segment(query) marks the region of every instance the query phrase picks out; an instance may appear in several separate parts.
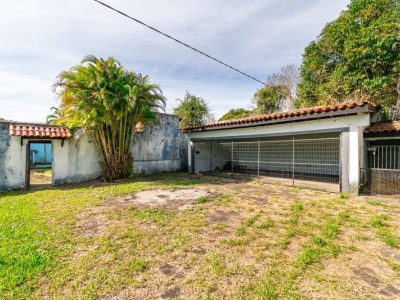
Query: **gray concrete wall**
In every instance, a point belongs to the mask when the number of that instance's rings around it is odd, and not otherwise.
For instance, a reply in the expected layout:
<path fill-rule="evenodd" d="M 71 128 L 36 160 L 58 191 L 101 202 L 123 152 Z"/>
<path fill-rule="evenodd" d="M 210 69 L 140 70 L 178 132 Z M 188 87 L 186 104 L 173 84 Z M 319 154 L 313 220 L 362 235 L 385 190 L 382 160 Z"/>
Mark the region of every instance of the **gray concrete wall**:
<path fill-rule="evenodd" d="M 144 132 L 135 134 L 135 136 L 132 147 L 132 151 L 134 158 L 133 172 L 136 174 L 150 174 L 154 173 L 178 171 L 182 169 L 181 151 L 184 151 L 185 146 L 187 150 L 187 140 L 186 135 L 181 134 L 179 131 L 179 117 L 175 115 L 165 114 L 159 114 L 158 124 L 152 126 L 146 125 Z"/>
<path fill-rule="evenodd" d="M 0 190 L 12 189 L 16 189 L 23 188 L 25 183 L 25 174 L 26 152 L 26 146 L 27 142 L 25 140 L 23 146 L 21 146 L 21 140 L 17 137 L 13 137 L 9 135 L 9 122 L 0 122 Z"/>

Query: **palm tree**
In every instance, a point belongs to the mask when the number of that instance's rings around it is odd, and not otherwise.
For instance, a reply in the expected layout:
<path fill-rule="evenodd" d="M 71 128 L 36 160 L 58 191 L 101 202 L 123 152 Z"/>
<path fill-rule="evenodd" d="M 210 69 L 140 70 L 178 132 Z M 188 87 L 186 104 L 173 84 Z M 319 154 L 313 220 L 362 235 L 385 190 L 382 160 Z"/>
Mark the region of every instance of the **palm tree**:
<path fill-rule="evenodd" d="M 61 121 L 63 117 L 63 113 L 62 110 L 56 107 L 51 107 L 51 114 L 47 115 L 46 119 L 46 123 L 49 124 L 59 124 Z"/>
<path fill-rule="evenodd" d="M 61 103 L 59 108 L 63 113 L 60 122 L 72 129 L 77 129 L 82 133 L 91 132 L 103 156 L 103 176 L 109 180 L 122 179 L 130 176 L 133 162 L 131 147 L 133 136 L 133 128 L 138 122 L 147 123 L 156 121 L 156 113 L 158 109 L 164 109 L 165 99 L 158 85 L 150 83 L 148 77 L 124 69 L 119 62 L 112 57 L 105 59 L 97 58 L 93 56 L 87 56 L 82 60 L 81 64 L 73 67 L 69 70 L 60 73 L 54 86 L 57 92 Z"/>

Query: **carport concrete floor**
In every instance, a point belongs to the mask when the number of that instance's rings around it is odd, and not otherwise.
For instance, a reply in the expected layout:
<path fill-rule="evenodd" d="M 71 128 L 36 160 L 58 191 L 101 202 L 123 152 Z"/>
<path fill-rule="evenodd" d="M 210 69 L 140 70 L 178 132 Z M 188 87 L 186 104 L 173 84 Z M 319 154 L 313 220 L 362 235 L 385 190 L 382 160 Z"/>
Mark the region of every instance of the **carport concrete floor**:
<path fill-rule="evenodd" d="M 396 299 L 400 297 L 400 197 L 353 196 L 312 190 L 253 180 L 240 180 L 180 173 L 153 176 L 147 176 L 112 184 L 94 182 L 29 192 L 15 192 L 0 194 L 0 217 L 0 233 L 4 238 L 0 249 L 3 265 L 0 275 L 0 292 L 5 298 L 150 299 L 196 299 L 200 298 L 223 299 L 280 299 L 285 298 L 310 299 L 354 299 L 379 298 Z"/>

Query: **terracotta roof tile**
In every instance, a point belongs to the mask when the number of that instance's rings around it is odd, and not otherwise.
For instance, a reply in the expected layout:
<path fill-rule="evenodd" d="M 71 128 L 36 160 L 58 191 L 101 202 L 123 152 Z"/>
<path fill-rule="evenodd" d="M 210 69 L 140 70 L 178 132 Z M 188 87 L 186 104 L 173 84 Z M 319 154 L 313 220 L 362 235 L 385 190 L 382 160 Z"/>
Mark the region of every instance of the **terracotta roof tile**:
<path fill-rule="evenodd" d="M 364 130 L 365 133 L 399 133 L 400 135 L 400 121 L 389 121 L 385 122 L 378 122 L 371 125 Z"/>
<path fill-rule="evenodd" d="M 48 138 L 67 138 L 72 136 L 71 132 L 66 128 L 58 126 L 49 125 L 29 124 L 17 124 L 13 123 L 15 124 L 10 124 L 9 128 L 9 132 L 11 136 L 31 137 Z"/>
<path fill-rule="evenodd" d="M 338 104 L 327 106 L 321 106 L 301 109 L 292 111 L 275 113 L 255 116 L 251 116 L 243 118 L 217 122 L 209 123 L 197 126 L 192 126 L 180 129 L 185 132 L 197 131 L 201 131 L 209 128 L 228 127 L 239 127 L 236 125 L 247 124 L 251 124 L 273 120 L 300 117 L 308 115 L 319 115 L 315 117 L 324 117 L 324 114 L 332 111 L 345 110 L 349 110 L 349 113 L 352 113 L 351 110 L 360 107 L 368 106 L 368 107 L 372 112 L 376 109 L 375 105 L 367 101 L 346 101 Z"/>

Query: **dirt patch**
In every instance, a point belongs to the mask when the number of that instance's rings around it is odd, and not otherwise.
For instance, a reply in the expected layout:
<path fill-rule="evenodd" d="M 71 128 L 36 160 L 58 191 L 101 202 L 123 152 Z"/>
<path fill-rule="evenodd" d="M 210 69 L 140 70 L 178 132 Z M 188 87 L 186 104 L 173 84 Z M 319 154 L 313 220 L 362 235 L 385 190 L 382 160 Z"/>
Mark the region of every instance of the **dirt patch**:
<path fill-rule="evenodd" d="M 172 299 L 176 298 L 180 295 L 181 291 L 181 288 L 178 286 L 176 286 L 172 288 L 165 291 L 161 296 L 162 299 Z"/>
<path fill-rule="evenodd" d="M 143 209 L 162 206 L 166 209 L 174 210 L 172 209 L 182 210 L 189 209 L 197 202 L 199 198 L 211 196 L 209 189 L 203 188 L 189 188 L 187 189 L 182 189 L 170 190 L 158 189 L 139 192 L 133 194 L 125 195 L 107 200 L 94 209 L 92 207 L 90 211 L 85 211 L 78 216 L 78 220 L 76 226 L 81 232 L 83 236 L 88 236 L 90 237 L 103 235 L 107 229 L 116 223 L 116 221 L 109 218 L 107 215 L 110 211 L 124 209 L 132 207 Z M 143 225 L 150 228 L 150 227 L 156 227 L 151 222 Z"/>
<path fill-rule="evenodd" d="M 158 189 L 139 192 L 131 195 L 126 195 L 118 198 L 110 204 L 113 206 L 125 207 L 126 206 L 134 206 L 138 208 L 150 208 L 154 207 L 163 206 L 168 209 L 168 208 L 172 208 L 182 210 L 190 208 L 199 198 L 206 197 L 210 195 L 209 191 L 205 189 L 195 188 L 188 189 L 182 189 L 172 190 Z"/>
<path fill-rule="evenodd" d="M 39 170 L 30 170 L 30 184 L 32 185 L 51 184 L 52 182 L 52 177 L 51 173 L 44 173 Z"/>
<path fill-rule="evenodd" d="M 221 210 L 216 210 L 214 214 L 210 215 L 209 220 L 211 223 L 224 222 L 229 221 L 231 218 L 239 216 L 240 214 L 238 211 L 232 210 L 225 211 Z"/>
<path fill-rule="evenodd" d="M 81 231 L 83 236 L 99 236 L 105 233 L 108 228 L 114 224 L 114 222 L 104 215 L 96 215 L 91 217 L 79 219 L 76 225 Z"/>
<path fill-rule="evenodd" d="M 167 263 L 167 264 L 164 265 L 160 267 L 160 269 L 161 273 L 168 277 L 173 275 L 175 272 L 175 268 L 171 265 Z"/>

